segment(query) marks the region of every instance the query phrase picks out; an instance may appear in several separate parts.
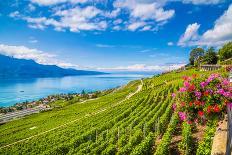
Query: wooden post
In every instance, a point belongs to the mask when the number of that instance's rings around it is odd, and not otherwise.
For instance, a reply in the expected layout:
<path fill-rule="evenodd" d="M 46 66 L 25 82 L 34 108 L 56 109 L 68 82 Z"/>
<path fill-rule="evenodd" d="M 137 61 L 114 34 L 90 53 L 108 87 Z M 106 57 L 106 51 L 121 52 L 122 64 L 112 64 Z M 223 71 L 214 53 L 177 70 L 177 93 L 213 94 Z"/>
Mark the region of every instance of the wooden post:
<path fill-rule="evenodd" d="M 96 143 L 97 141 L 97 137 L 98 139 L 97 134 L 97 129 L 96 132 Z"/>
<path fill-rule="evenodd" d="M 231 155 L 232 149 L 232 111 L 231 106 L 230 108 L 228 104 L 227 106 L 227 110 L 228 120 L 228 129 L 227 138 L 227 142 L 226 155 Z"/>

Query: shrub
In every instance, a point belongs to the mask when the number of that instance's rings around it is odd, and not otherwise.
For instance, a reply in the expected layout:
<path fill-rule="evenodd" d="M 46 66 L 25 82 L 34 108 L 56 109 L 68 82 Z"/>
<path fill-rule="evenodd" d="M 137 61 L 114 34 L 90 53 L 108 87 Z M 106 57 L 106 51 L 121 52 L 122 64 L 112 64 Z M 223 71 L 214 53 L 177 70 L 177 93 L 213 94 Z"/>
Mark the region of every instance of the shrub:
<path fill-rule="evenodd" d="M 204 123 L 208 120 L 215 116 L 221 115 L 225 110 L 227 105 L 232 107 L 232 88 L 229 81 L 218 74 L 212 74 L 208 77 L 204 77 L 198 78 L 194 75 L 191 77 L 183 77 L 184 80 L 183 87 L 181 87 L 176 95 L 178 104 L 172 106 L 177 106 L 177 107 L 180 112 L 179 111 L 179 116 L 182 121 L 186 121 L 191 124 L 191 123 L 195 122 L 200 123 Z"/>

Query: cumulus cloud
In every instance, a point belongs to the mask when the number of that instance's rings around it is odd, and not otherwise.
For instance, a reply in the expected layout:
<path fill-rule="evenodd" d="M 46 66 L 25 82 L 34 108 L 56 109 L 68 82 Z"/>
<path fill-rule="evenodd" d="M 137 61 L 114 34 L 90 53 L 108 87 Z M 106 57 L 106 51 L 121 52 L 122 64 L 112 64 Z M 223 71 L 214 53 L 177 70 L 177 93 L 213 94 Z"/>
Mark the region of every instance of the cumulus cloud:
<path fill-rule="evenodd" d="M 220 18 L 216 20 L 213 28 L 206 31 L 202 36 L 200 40 L 200 44 L 205 45 L 215 45 L 213 44 L 219 45 L 224 44 L 224 43 L 232 40 L 232 4 L 231 4 L 228 9 L 229 10 L 225 11 L 223 15 L 219 17 Z"/>
<path fill-rule="evenodd" d="M 116 31 L 124 30 L 131 31 L 156 31 L 174 17 L 175 13 L 175 9 L 167 9 L 165 6 L 169 3 L 174 3 L 178 1 L 188 4 L 188 3 L 196 5 L 209 5 L 219 4 L 225 0 L 156 0 L 116 0 L 112 1 L 100 0 L 29 0 L 26 10 L 27 9 L 34 14 L 30 16 L 27 10 L 25 14 L 21 13 L 24 11 L 18 11 L 12 12 L 9 16 L 16 19 L 20 19 L 25 20 L 30 28 L 39 29 L 44 29 L 48 27 L 53 27 L 57 31 L 64 31 L 68 30 L 72 32 L 89 31 L 97 30 L 98 31 L 103 31 L 109 29 Z M 41 6 L 42 7 L 47 9 L 41 9 L 38 15 L 35 9 L 39 10 Z M 110 3 L 114 7 L 108 7 Z"/>
<path fill-rule="evenodd" d="M 198 30 L 200 26 L 198 23 L 194 23 L 189 25 L 188 25 L 185 31 L 185 32 L 180 38 L 178 42 L 179 47 L 180 46 L 183 46 L 192 45 L 192 42 L 197 40 L 199 36 L 198 35 Z"/>
<path fill-rule="evenodd" d="M 163 23 L 170 19 L 174 16 L 175 12 L 174 10 L 164 10 L 163 6 L 164 4 L 163 3 L 153 2 L 144 1 L 132 0 L 116 0 L 113 4 L 115 8 L 119 8 L 128 14 L 130 23 L 131 24 L 127 26 L 127 30 L 134 31 L 137 29 L 142 27 L 142 31 L 152 30 L 156 30 L 152 27 L 153 24 L 153 27 L 158 25 L 160 22 L 164 22 Z"/>
<path fill-rule="evenodd" d="M 142 27 L 147 23 L 143 22 L 135 22 L 128 25 L 128 30 L 133 31 L 137 30 L 138 28 Z"/>
<path fill-rule="evenodd" d="M 116 25 L 120 24 L 124 21 L 121 19 L 117 19 L 113 21 L 113 24 Z"/>
<path fill-rule="evenodd" d="M 162 8 L 156 3 L 146 4 L 139 4 L 139 3 L 132 7 L 131 17 L 132 16 L 136 18 L 140 18 L 144 20 L 146 20 L 153 19 L 157 21 L 161 21 L 166 20 L 172 17 L 173 16 L 175 11 L 173 10 L 168 10 L 166 11 Z"/>
<path fill-rule="evenodd" d="M 185 65 L 186 64 L 181 63 L 181 64 L 160 65 L 152 65 L 140 64 L 136 64 L 128 66 L 120 66 L 116 67 L 102 68 L 97 68 L 98 70 L 109 71 L 165 71 L 177 69 Z"/>
<path fill-rule="evenodd" d="M 184 0 L 181 2 L 186 3 L 191 3 L 196 5 L 203 4 L 205 5 L 210 4 L 218 4 L 223 2 L 226 0 Z"/>
<path fill-rule="evenodd" d="M 38 63 L 40 64 L 49 65 L 56 65 L 65 68 L 79 68 L 79 66 L 74 64 L 63 62 L 57 59 L 56 60 L 56 55 L 50 54 L 40 50 L 26 47 L 24 46 L 14 46 L 10 45 L 0 44 L 0 54 L 16 58 L 21 59 L 33 60 Z"/>
<path fill-rule="evenodd" d="M 35 6 L 39 8 L 39 7 L 43 6 L 47 7 L 47 11 L 43 10 L 38 16 L 35 15 L 31 16 L 27 13 L 28 14 L 22 14 L 18 11 L 12 12 L 9 16 L 16 19 L 20 19 L 25 20 L 30 28 L 39 29 L 44 29 L 50 26 L 54 28 L 57 31 L 62 31 L 69 30 L 73 32 L 88 31 L 96 30 L 100 31 L 105 30 L 110 27 L 110 29 L 117 31 L 122 30 L 136 31 L 138 28 L 141 31 L 155 31 L 175 15 L 175 11 L 171 9 L 164 9 L 165 2 L 156 1 L 152 1 L 126 0 L 116 0 L 112 2 L 113 8 L 109 8 L 105 7 L 105 1 L 103 0 L 91 1 L 93 0 L 31 0 L 31 3 L 27 4 L 30 11 L 35 11 Z M 123 16 L 123 19 L 117 18 Z"/>
<path fill-rule="evenodd" d="M 50 5 L 54 5 L 67 2 L 74 3 L 74 4 L 79 3 L 84 3 L 88 1 L 86 0 L 31 0 L 32 3 L 35 3 L 39 5 L 49 6 Z"/>
<path fill-rule="evenodd" d="M 148 31 L 152 29 L 152 26 L 148 25 L 146 26 L 145 26 L 140 30 L 143 31 Z"/>
<path fill-rule="evenodd" d="M 58 10 L 56 10 L 51 18 L 43 17 L 31 17 L 20 15 L 18 11 L 11 13 L 9 16 L 13 18 L 20 18 L 28 22 L 29 26 L 29 27 L 37 29 L 44 29 L 48 27 L 49 26 L 53 26 L 55 30 L 59 31 L 63 31 L 67 29 L 73 32 L 78 32 L 82 30 L 87 30 L 85 31 L 94 30 L 103 30 L 107 28 L 107 22 L 104 20 L 94 20 L 95 17 L 103 13 L 102 11 L 93 6 L 88 6 L 84 8 L 82 8 L 78 6 L 75 7 L 70 9 Z M 58 17 L 56 18 L 53 17 Z"/>
<path fill-rule="evenodd" d="M 232 3 L 227 10 L 215 21 L 213 28 L 210 29 L 206 31 L 201 35 L 198 34 L 198 30 L 200 26 L 200 25 L 196 23 L 188 25 L 185 32 L 181 37 L 178 43 L 178 45 L 183 46 L 193 46 L 197 45 L 208 46 L 220 46 L 227 42 L 231 41 L 232 39 Z"/>

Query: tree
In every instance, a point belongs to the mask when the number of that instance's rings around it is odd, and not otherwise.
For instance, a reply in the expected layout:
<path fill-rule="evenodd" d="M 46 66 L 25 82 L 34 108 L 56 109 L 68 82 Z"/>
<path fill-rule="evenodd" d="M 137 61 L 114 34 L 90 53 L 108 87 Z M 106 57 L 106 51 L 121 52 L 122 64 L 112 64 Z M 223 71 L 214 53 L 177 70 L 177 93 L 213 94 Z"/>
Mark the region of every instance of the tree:
<path fill-rule="evenodd" d="M 197 65 L 198 64 L 200 59 L 202 58 L 203 55 L 204 57 L 204 49 L 200 48 L 195 48 L 191 50 L 190 55 L 189 62 L 190 60 L 190 65 Z"/>
<path fill-rule="evenodd" d="M 218 51 L 220 61 L 223 61 L 227 59 L 232 58 L 232 42 L 230 42 L 226 44 L 220 49 L 219 48 L 219 53 Z"/>
<path fill-rule="evenodd" d="M 82 90 L 81 94 L 84 95 L 86 94 L 85 90 Z"/>
<path fill-rule="evenodd" d="M 217 53 L 215 51 L 213 47 L 212 47 L 208 49 L 203 58 L 203 62 L 206 64 L 217 64 L 218 58 Z"/>

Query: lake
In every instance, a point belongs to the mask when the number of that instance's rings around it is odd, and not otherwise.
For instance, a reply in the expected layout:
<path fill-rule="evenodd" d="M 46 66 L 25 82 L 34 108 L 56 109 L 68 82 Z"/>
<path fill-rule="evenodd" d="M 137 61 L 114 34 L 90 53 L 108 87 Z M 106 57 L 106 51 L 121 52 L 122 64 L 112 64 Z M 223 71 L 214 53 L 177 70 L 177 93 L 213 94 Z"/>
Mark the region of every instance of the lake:
<path fill-rule="evenodd" d="M 112 74 L 101 75 L 85 76 L 71 76 L 59 78 L 43 78 L 21 79 L 0 79 L 0 107 L 4 105 L 4 107 L 13 105 L 20 102 L 37 100 L 46 96 L 54 94 L 67 93 L 80 93 L 82 90 L 89 91 L 103 90 L 117 87 L 126 84 L 131 80 L 140 79 L 144 77 L 148 77 L 154 75 L 154 73 L 119 74 L 118 74 Z"/>

